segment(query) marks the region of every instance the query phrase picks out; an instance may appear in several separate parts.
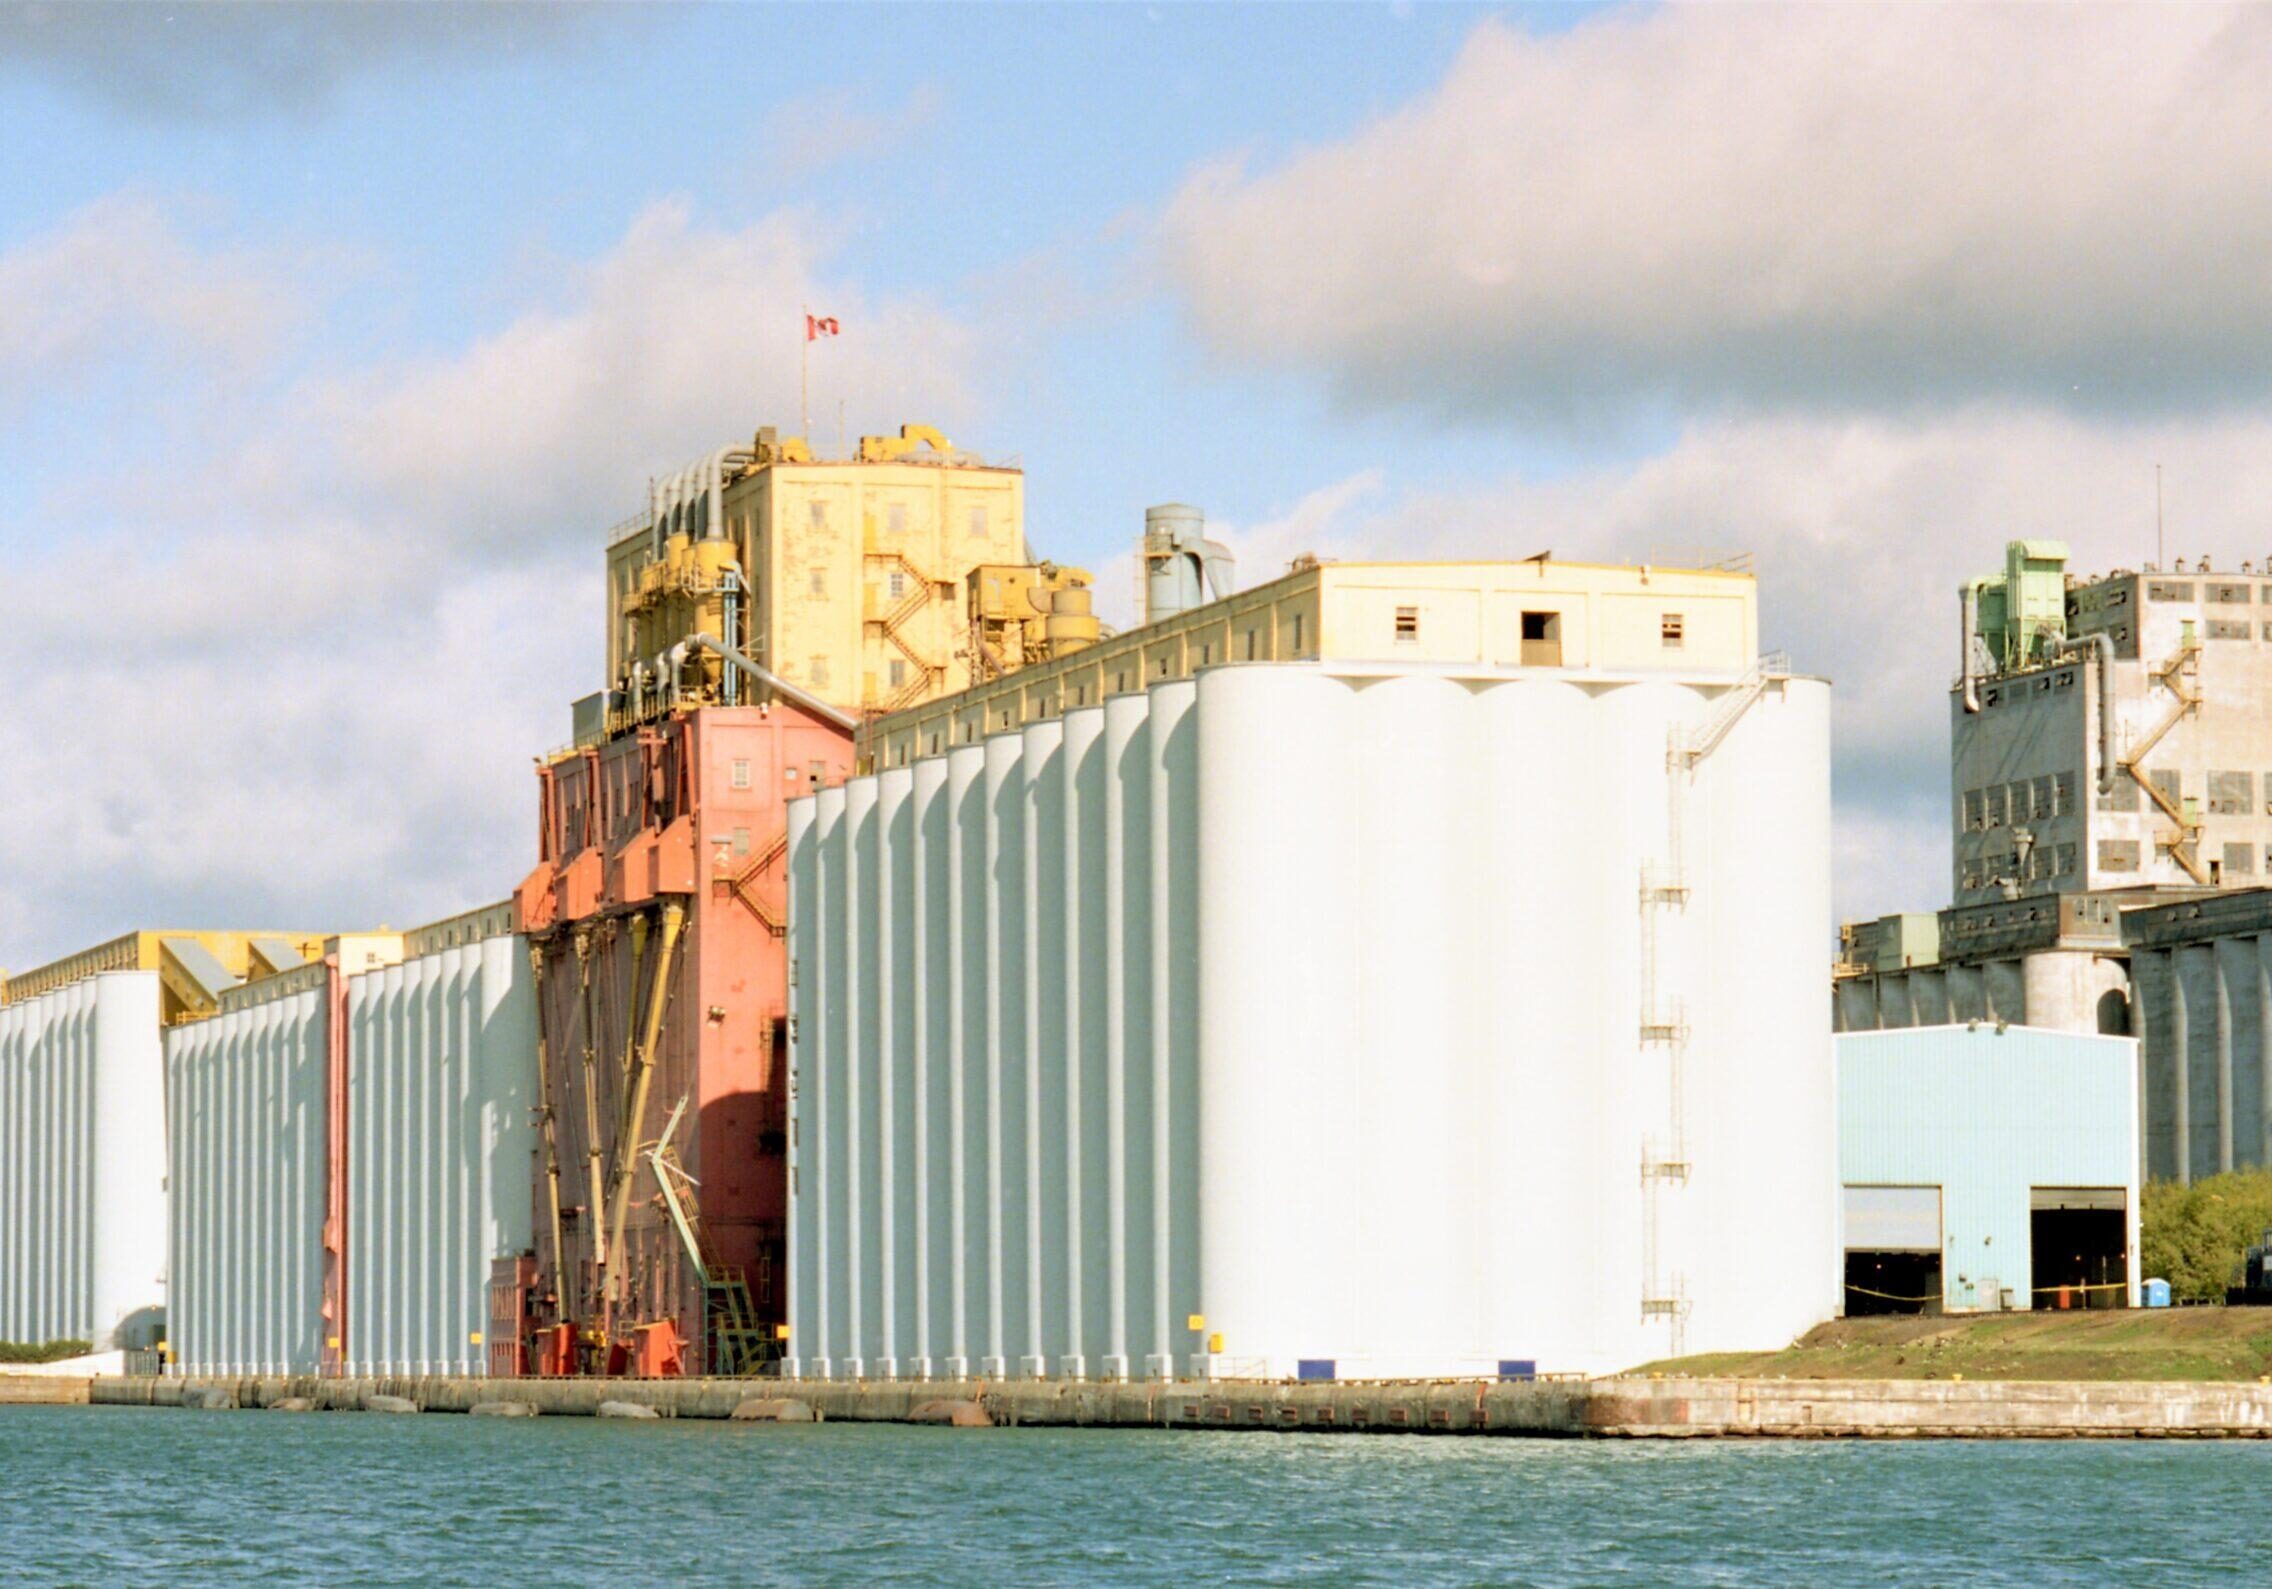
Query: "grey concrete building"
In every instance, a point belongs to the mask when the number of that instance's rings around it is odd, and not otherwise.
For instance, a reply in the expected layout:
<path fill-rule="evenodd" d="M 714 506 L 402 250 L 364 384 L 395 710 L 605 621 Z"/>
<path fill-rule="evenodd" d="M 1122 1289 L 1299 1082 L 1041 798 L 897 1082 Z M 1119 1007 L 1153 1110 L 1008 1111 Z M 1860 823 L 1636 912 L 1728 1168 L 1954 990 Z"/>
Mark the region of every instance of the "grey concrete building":
<path fill-rule="evenodd" d="M 1951 694 L 1952 745 L 1953 899 L 1960 905 L 2033 894 L 2146 886 L 2247 887 L 2272 873 L 2272 717 L 2261 704 L 2272 697 L 2272 566 L 2213 572 L 2206 561 L 2079 579 L 2065 572 L 2065 548 L 2054 542 L 2014 542 L 2003 574 L 1972 581 L 1961 593 L 1965 617 L 1964 668 Z"/>
<path fill-rule="evenodd" d="M 2141 1039 L 2140 1112 L 2146 1177 L 2188 1181 L 2223 1171 L 2272 1165 L 2272 1077 L 2267 1076 L 2268 1033 L 2272 1033 L 2272 889 L 2261 888 L 2177 902 L 2126 914 L 2122 923 L 2130 955 L 2136 1028 Z"/>

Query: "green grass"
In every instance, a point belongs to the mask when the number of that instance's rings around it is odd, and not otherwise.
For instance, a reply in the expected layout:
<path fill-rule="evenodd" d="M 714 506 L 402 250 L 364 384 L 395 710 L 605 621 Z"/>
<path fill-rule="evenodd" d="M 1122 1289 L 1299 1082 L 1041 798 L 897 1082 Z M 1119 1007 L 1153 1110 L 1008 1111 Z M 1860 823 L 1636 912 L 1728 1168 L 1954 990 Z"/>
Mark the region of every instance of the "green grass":
<path fill-rule="evenodd" d="M 39 1343 L 0 1341 L 0 1365 L 12 1364 L 35 1365 L 49 1363 L 89 1354 L 92 1349 L 90 1343 L 82 1340 L 53 1340 Z"/>
<path fill-rule="evenodd" d="M 1701 1355 L 1645 1364 L 1633 1373 L 1719 1377 L 1781 1377 L 1797 1379 L 1912 1379 L 2140 1381 L 2244 1381 L 2272 1375 L 2272 1308 L 2189 1308 L 1856 1319 L 1827 1322 L 1781 1352 Z"/>

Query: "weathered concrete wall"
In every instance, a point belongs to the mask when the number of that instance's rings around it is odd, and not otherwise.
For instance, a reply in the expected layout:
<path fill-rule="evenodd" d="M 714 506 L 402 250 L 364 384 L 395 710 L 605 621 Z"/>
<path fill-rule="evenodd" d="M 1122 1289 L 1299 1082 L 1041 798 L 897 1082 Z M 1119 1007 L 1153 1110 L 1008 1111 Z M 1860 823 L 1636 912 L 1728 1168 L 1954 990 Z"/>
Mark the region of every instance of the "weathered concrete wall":
<path fill-rule="evenodd" d="M 35 1373 L 0 1372 L 0 1405 L 85 1404 L 89 1402 L 91 1381 L 87 1378 Z"/>
<path fill-rule="evenodd" d="M 722 1419 L 750 1398 L 794 1397 L 832 1420 L 906 1422 L 924 1405 L 953 1399 L 979 1402 L 997 1425 L 1250 1429 L 1644 1438 L 1719 1436 L 1824 1437 L 2272 1437 L 2272 1387 L 2261 1384 L 1613 1379 L 1527 1383 L 1461 1382 L 1348 1384 L 1210 1383 L 1099 1384 L 977 1381 L 864 1384 L 767 1380 L 490 1380 L 470 1378 L 326 1379 L 265 1377 L 239 1380 L 100 1379 L 90 1398 L 100 1404 L 178 1406 L 217 1399 L 253 1409 L 303 1397 L 322 1410 L 354 1410 L 370 1395 L 402 1395 L 429 1412 L 464 1412 L 483 1400 L 522 1399 L 551 1415 L 591 1416 L 603 1400 L 650 1405 L 669 1416 Z"/>

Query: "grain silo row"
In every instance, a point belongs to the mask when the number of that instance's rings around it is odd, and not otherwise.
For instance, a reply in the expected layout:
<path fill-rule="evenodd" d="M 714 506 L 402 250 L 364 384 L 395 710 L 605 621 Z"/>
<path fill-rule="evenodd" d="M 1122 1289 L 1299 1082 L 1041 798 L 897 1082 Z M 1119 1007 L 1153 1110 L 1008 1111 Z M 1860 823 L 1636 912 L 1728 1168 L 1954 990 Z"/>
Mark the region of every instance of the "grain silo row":
<path fill-rule="evenodd" d="M 1491 667 L 1222 665 L 867 773 L 794 807 L 791 831 L 795 1038 L 792 1333 L 804 1372 L 851 1377 L 976 1373 L 1392 1377 L 1617 1368 L 1658 1356 L 1779 1344 L 1835 1309 L 1834 1102 L 1810 935 L 1827 910 L 1827 687 L 1781 675 L 1559 677 Z"/>
<path fill-rule="evenodd" d="M 530 1167 L 534 1150 L 535 1010 L 527 948 L 500 907 L 409 934 L 338 939 L 327 963 L 244 989 L 211 1018 L 170 1031 L 166 1048 L 172 1153 L 170 1342 L 184 1373 L 478 1374 L 489 1370 L 488 1285 L 497 1260 L 518 1261 L 531 1247 Z"/>

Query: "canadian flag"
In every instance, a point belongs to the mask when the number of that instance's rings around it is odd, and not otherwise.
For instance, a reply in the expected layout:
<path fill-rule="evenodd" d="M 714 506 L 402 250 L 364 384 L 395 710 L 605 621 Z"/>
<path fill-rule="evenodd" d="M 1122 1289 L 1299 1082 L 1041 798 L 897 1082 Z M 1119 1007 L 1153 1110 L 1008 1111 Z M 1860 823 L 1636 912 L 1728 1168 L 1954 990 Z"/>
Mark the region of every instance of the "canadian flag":
<path fill-rule="evenodd" d="M 808 313 L 805 317 L 806 323 L 806 339 L 808 343 L 825 336 L 833 337 L 840 334 L 840 323 L 835 317 L 817 317 Z"/>

